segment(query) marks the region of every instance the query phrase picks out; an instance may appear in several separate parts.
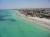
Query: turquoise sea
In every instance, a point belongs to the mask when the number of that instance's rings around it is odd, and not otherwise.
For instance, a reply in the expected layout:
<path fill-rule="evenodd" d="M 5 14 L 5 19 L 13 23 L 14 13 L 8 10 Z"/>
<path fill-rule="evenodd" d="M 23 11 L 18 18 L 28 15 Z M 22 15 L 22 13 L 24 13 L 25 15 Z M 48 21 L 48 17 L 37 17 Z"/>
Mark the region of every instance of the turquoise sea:
<path fill-rule="evenodd" d="M 38 25 L 39 24 L 29 22 L 24 19 L 21 18 L 23 17 L 18 16 L 18 12 L 19 14 L 20 12 L 16 10 L 6 9 L 2 9 L 4 10 L 0 10 L 0 37 L 50 37 L 50 30 L 48 30 L 48 29 Z"/>

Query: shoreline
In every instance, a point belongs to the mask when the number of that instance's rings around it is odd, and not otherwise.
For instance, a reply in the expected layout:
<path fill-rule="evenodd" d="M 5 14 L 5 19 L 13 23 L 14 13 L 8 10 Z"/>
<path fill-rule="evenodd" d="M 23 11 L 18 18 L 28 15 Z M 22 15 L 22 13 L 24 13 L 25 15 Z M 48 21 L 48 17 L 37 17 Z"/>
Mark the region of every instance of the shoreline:
<path fill-rule="evenodd" d="M 36 17 L 26 16 L 24 14 L 20 14 L 20 16 L 25 17 L 23 18 L 30 22 L 35 22 L 33 23 L 41 24 L 39 25 L 47 28 L 50 29 L 50 20 L 49 19 L 41 18 Z"/>
<path fill-rule="evenodd" d="M 36 17 L 26 16 L 24 14 L 18 13 L 19 18 L 20 17 L 22 17 L 22 19 L 24 19 L 29 22 L 33 23 L 33 22 L 37 24 L 40 24 L 40 26 L 50 29 L 50 20 L 48 19 Z M 49 22 L 49 23 L 48 24 L 48 22 Z"/>

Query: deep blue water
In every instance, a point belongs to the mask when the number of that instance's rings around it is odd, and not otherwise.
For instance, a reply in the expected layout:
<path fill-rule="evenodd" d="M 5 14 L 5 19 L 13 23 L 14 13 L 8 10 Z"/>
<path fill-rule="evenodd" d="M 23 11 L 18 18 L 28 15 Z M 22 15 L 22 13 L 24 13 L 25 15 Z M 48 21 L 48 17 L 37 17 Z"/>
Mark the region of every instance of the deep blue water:
<path fill-rule="evenodd" d="M 0 21 L 7 21 L 5 20 L 11 21 L 15 21 L 14 17 L 13 19 L 12 16 L 13 18 L 12 13 L 16 13 L 12 11 L 14 10 L 0 10 Z"/>

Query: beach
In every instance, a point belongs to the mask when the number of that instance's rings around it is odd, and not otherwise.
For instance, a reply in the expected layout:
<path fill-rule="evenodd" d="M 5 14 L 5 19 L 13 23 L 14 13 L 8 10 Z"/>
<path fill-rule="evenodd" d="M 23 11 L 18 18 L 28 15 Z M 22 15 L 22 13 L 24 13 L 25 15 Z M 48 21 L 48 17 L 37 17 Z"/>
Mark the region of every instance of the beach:
<path fill-rule="evenodd" d="M 32 23 L 32 19 L 25 16 L 26 15 L 20 14 L 20 12 L 16 10 L 0 10 L 1 14 L 0 12 L 1 15 L 0 16 L 1 17 L 0 20 L 0 37 L 46 37 L 50 36 L 49 33 L 50 35 L 50 30 L 48 28 L 44 27 L 37 23 L 33 22 Z"/>
<path fill-rule="evenodd" d="M 42 26 L 47 28 L 50 29 L 50 19 L 42 18 L 36 17 L 32 17 L 28 15 L 28 16 L 23 15 L 25 14 L 21 14 L 19 15 L 23 17 L 23 19 L 26 19 L 28 21 L 33 23 L 33 22 L 41 25 Z"/>

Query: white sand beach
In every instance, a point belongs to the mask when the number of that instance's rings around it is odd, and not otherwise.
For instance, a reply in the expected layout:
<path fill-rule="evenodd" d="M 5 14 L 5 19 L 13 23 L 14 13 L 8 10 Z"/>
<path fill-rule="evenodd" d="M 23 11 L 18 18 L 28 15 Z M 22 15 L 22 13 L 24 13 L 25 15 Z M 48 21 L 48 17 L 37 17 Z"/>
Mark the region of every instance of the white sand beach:
<path fill-rule="evenodd" d="M 25 16 L 24 14 L 20 14 L 18 15 L 22 16 L 22 18 L 27 20 L 27 21 L 36 23 L 41 25 L 42 26 L 46 27 L 50 29 L 50 19 L 42 18 L 37 17 Z"/>
<path fill-rule="evenodd" d="M 28 15 L 28 16 L 23 15 L 25 14 L 18 13 L 18 16 L 22 17 L 21 18 L 33 23 L 33 22 L 41 25 L 42 26 L 46 27 L 50 29 L 50 19 L 42 18 L 36 17 L 32 17 Z"/>

